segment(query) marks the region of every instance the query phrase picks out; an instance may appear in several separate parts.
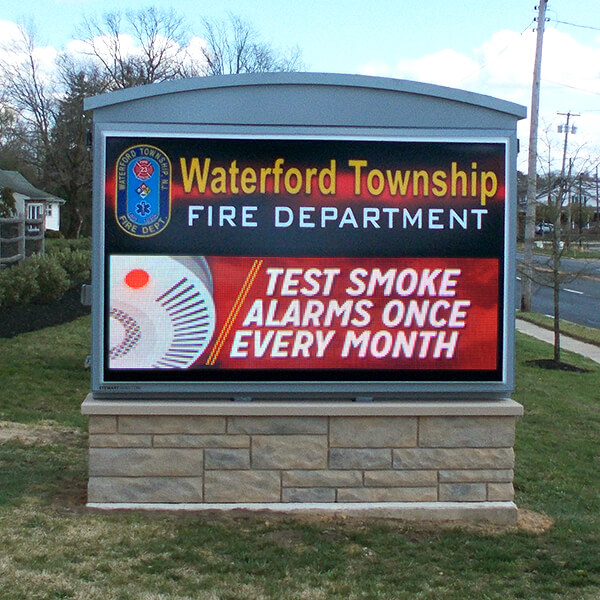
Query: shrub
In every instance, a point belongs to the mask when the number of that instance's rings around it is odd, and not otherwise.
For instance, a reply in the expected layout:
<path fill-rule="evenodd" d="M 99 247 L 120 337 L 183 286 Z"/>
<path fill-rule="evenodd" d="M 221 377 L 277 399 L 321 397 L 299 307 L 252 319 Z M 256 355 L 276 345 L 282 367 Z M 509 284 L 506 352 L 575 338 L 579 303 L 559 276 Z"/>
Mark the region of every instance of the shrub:
<path fill-rule="evenodd" d="M 34 303 L 39 304 L 46 304 L 59 299 L 68 291 L 71 286 L 71 282 L 67 271 L 61 266 L 60 262 L 53 257 L 34 255 L 27 262 L 32 263 L 37 270 L 37 281 L 39 292 L 30 300 Z"/>
<path fill-rule="evenodd" d="M 76 250 L 86 250 L 90 251 L 92 247 L 92 239 L 89 237 L 84 237 L 76 239 L 52 238 L 46 237 L 46 255 L 52 255 L 65 249 Z"/>
<path fill-rule="evenodd" d="M 71 282 L 71 287 L 90 281 L 91 265 L 91 252 L 88 250 L 74 250 L 70 248 L 66 248 L 59 251 L 54 252 L 48 256 L 59 264 L 66 272 Z"/>
<path fill-rule="evenodd" d="M 51 239 L 64 239 L 64 235 L 61 231 L 47 230 L 45 232 L 45 236 L 46 240 Z"/>
<path fill-rule="evenodd" d="M 68 272 L 55 257 L 34 255 L 14 266 L 0 272 L 0 307 L 7 307 L 32 303 L 41 304 L 48 303 L 60 299 L 72 285 Z"/>
<path fill-rule="evenodd" d="M 37 272 L 39 265 L 32 263 L 28 260 L 25 260 L 14 266 L 8 268 L 0 272 L 0 286 L 2 289 L 2 294 L 1 298 L 3 307 L 7 307 L 22 304 L 28 304 L 39 294 L 40 290 L 37 278 Z"/>

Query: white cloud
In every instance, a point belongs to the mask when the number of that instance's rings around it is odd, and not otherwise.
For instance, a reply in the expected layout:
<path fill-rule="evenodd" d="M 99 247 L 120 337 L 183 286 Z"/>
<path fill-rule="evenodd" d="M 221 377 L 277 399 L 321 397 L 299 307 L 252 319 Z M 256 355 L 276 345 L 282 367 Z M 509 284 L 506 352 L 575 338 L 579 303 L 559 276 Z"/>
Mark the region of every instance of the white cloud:
<path fill-rule="evenodd" d="M 360 68 L 363 74 L 377 74 L 458 88 L 496 97 L 529 107 L 530 103 L 536 40 L 536 33 L 530 29 L 522 33 L 504 30 L 495 33 L 479 47 L 467 54 L 448 49 L 413 59 L 402 59 L 385 63 L 366 63 Z M 578 135 L 573 137 L 573 144 L 583 145 L 593 155 L 600 155 L 600 74 L 600 48 L 582 44 L 569 34 L 549 27 L 544 35 L 540 108 L 540 121 L 548 124 L 551 136 L 559 136 L 555 128 L 564 118 L 556 113 L 570 111 L 581 115 L 574 120 L 578 127 Z M 529 123 L 528 118 L 518 123 L 518 134 L 521 141 L 520 169 L 526 161 Z"/>
<path fill-rule="evenodd" d="M 521 33 L 503 30 L 495 33 L 478 47 L 467 53 L 462 53 L 449 48 L 413 59 L 390 57 L 389 62 L 373 61 L 364 63 L 357 71 L 363 74 L 414 80 L 467 90 L 503 99 L 529 107 L 530 101 L 536 34 L 532 29 Z M 553 132 L 562 119 L 557 113 L 562 112 L 581 113 L 574 121 L 579 129 L 573 143 L 585 144 L 593 152 L 600 156 L 600 36 L 596 45 L 584 45 L 569 33 L 548 26 L 544 38 L 540 111 L 540 122 L 547 123 Z M 20 26 L 13 22 L 0 20 L 0 60 L 9 60 L 16 64 L 25 56 L 18 53 L 18 41 L 21 37 Z M 50 46 L 36 48 L 34 55 L 38 62 L 42 73 L 51 73 L 54 68 L 57 50 Z M 187 44 L 188 57 L 202 61 L 202 49 L 207 44 L 201 37 L 192 37 Z M 526 159 L 528 135 L 528 119 L 518 123 L 518 134 L 521 140 L 520 167 Z M 140 48 L 131 36 L 121 36 L 121 51 L 125 54 L 140 54 Z M 88 42 L 73 39 L 66 47 L 66 52 L 89 54 Z M 108 40 L 100 37 L 94 39 L 98 47 L 106 46 Z"/>
<path fill-rule="evenodd" d="M 451 87 L 456 87 L 478 68 L 477 63 L 471 58 L 450 49 L 446 49 L 411 61 L 401 60 L 395 64 L 395 76 Z"/>
<path fill-rule="evenodd" d="M 188 42 L 186 49 L 188 58 L 187 60 L 192 62 L 196 68 L 203 68 L 206 64 L 206 58 L 204 53 L 208 45 L 206 39 L 196 36 L 192 36 Z M 186 66 L 191 66 L 192 64 Z"/>
<path fill-rule="evenodd" d="M 371 61 L 360 66 L 359 73 L 363 75 L 375 76 L 384 77 L 393 77 L 393 69 L 390 65 L 380 61 Z"/>
<path fill-rule="evenodd" d="M 15 23 L 10 21 L 0 20 L 0 38 L 5 42 L 9 42 L 19 37 L 19 26 Z"/>

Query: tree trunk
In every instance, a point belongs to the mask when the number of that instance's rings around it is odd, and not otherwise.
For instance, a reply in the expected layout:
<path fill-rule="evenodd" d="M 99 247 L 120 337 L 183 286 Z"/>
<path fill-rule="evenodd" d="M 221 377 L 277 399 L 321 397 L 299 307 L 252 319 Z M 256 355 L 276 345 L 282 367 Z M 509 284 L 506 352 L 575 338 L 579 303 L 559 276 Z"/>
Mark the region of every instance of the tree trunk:
<path fill-rule="evenodd" d="M 560 249 L 557 244 L 560 244 L 560 237 L 557 238 L 555 233 L 554 240 L 555 247 L 553 254 L 553 294 L 554 316 L 554 360 L 557 365 L 561 359 L 560 332 L 560 253 Z"/>

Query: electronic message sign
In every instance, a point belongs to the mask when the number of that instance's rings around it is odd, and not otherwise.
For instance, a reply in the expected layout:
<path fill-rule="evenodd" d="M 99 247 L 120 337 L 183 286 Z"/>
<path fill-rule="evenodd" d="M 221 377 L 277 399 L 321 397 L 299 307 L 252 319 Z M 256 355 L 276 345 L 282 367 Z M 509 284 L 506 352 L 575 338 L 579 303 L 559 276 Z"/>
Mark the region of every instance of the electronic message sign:
<path fill-rule="evenodd" d="M 153 137 L 105 131 L 103 142 L 102 222 L 101 365 L 94 378 L 96 395 L 161 392 L 213 397 L 313 392 L 342 396 L 357 396 L 454 392 L 493 393 L 507 389 L 506 333 L 507 150 L 507 139 L 381 139 L 353 137 L 193 136 L 161 134 Z"/>

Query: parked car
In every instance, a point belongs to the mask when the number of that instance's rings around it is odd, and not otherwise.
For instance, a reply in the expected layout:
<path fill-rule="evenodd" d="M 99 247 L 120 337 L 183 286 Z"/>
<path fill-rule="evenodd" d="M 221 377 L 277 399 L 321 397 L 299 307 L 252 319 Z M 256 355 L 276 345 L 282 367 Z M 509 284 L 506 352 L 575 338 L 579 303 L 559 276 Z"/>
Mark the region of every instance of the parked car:
<path fill-rule="evenodd" d="M 536 229 L 536 233 L 540 235 L 542 235 L 546 233 L 551 233 L 554 229 L 554 225 L 551 223 L 546 222 L 542 222 L 537 224 Z"/>

